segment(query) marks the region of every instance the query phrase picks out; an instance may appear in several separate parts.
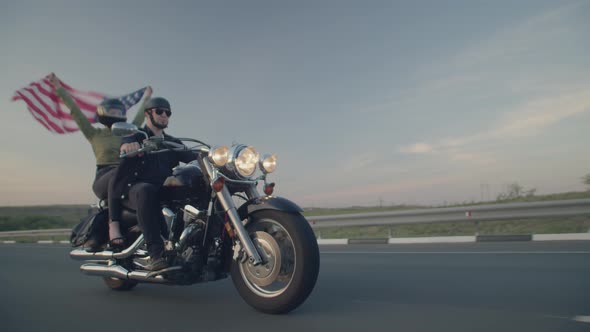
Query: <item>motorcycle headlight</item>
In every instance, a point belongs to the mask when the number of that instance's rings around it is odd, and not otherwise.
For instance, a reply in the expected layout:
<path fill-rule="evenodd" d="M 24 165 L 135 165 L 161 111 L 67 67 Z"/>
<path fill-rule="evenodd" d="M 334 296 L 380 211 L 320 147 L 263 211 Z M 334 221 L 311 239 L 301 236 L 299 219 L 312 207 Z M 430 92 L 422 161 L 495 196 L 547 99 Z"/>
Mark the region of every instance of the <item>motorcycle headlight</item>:
<path fill-rule="evenodd" d="M 211 149 L 208 156 L 210 161 L 215 165 L 218 167 L 222 167 L 227 164 L 227 163 L 229 159 L 229 148 L 226 146 L 222 146 L 220 147 L 215 147 Z"/>
<path fill-rule="evenodd" d="M 265 173 L 271 173 L 275 171 L 277 163 L 277 156 L 273 154 L 272 155 L 268 154 L 263 156 L 260 162 L 260 166 L 261 170 Z"/>
<path fill-rule="evenodd" d="M 249 146 L 243 148 L 238 152 L 234 162 L 236 169 L 241 176 L 245 177 L 249 177 L 253 175 L 256 169 L 256 167 L 259 161 L 259 155 L 253 147 Z"/>

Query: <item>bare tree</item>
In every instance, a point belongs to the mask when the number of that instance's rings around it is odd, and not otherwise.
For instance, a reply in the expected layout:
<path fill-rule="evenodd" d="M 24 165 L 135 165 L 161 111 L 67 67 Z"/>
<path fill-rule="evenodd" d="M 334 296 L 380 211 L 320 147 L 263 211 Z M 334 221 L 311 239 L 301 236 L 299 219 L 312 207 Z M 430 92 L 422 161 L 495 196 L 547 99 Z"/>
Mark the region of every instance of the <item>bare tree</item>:
<path fill-rule="evenodd" d="M 505 193 L 500 193 L 497 197 L 498 201 L 506 200 L 515 199 L 522 197 L 532 197 L 535 195 L 537 188 L 531 188 L 527 190 L 517 182 L 515 182 L 508 185 Z"/>
<path fill-rule="evenodd" d="M 523 193 L 524 189 L 525 188 L 516 182 L 509 184 L 508 189 L 508 197 L 509 199 L 516 198 L 520 197 Z"/>

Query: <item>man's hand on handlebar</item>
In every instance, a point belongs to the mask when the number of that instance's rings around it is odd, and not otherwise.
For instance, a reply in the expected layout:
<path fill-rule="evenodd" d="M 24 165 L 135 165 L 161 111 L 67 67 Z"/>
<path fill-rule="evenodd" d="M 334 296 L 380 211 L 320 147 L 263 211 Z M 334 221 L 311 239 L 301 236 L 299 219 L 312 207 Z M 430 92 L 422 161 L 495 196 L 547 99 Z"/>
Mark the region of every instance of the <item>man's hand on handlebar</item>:
<path fill-rule="evenodd" d="M 140 156 L 144 154 L 142 153 L 136 154 L 132 154 L 137 151 L 141 148 L 139 143 L 135 142 L 131 142 L 133 143 L 125 143 L 121 145 L 120 150 L 120 154 L 123 155 L 130 155 L 130 157 L 135 157 L 133 156 L 138 155 Z"/>

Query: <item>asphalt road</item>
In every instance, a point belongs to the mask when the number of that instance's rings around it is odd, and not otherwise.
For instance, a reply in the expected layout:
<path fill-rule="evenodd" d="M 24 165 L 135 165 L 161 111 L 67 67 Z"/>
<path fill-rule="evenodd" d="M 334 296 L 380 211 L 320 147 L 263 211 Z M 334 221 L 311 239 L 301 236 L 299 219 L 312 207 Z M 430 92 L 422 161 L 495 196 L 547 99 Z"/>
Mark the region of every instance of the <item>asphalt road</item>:
<path fill-rule="evenodd" d="M 454 331 L 590 331 L 590 324 L 573 320 L 590 320 L 590 241 L 563 242 L 481 243 L 421 245 L 372 245 L 322 246 L 320 276 L 314 292 L 300 308 L 287 315 L 275 316 L 258 313 L 242 301 L 229 279 L 212 283 L 187 286 L 140 285 L 131 292 L 114 292 L 107 289 L 100 278 L 85 276 L 78 271 L 79 263 L 68 259 L 68 247 L 55 245 L 0 245 L 0 331 L 230 331 Z"/>

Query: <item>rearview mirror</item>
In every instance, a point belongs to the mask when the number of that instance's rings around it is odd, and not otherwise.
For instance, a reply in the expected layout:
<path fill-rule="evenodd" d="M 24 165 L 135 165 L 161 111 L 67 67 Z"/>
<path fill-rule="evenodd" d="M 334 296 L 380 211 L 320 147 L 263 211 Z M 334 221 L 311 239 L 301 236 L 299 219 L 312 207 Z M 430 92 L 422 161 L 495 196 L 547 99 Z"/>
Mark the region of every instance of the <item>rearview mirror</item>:
<path fill-rule="evenodd" d="M 137 127 L 133 124 L 128 123 L 124 122 L 116 122 L 118 123 L 114 123 L 111 127 L 111 132 L 116 136 L 126 136 L 134 134 L 138 132 L 139 131 Z"/>

